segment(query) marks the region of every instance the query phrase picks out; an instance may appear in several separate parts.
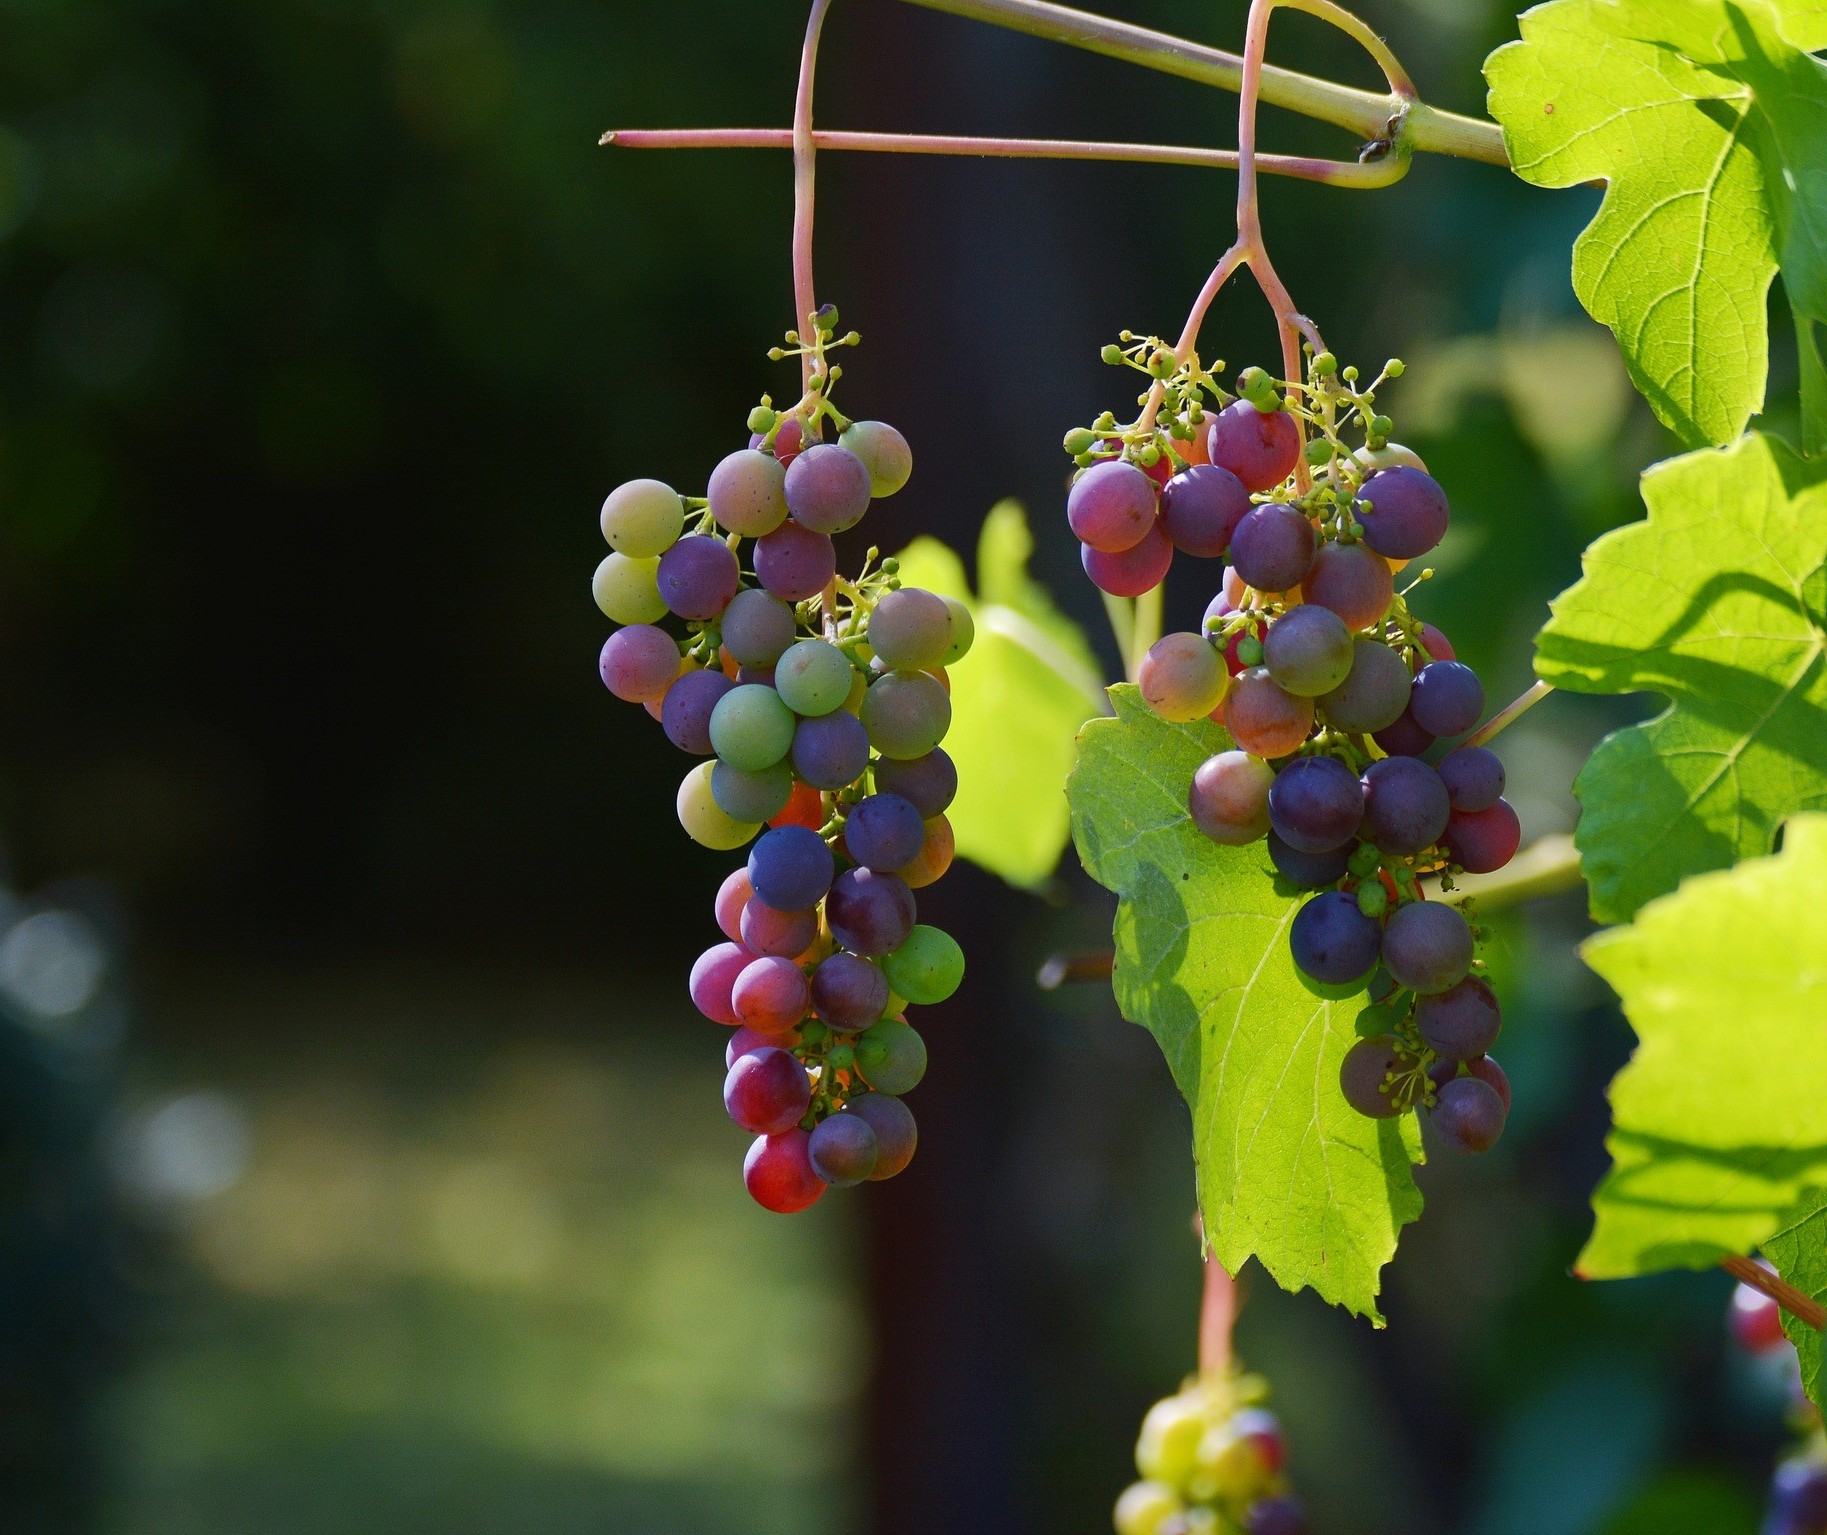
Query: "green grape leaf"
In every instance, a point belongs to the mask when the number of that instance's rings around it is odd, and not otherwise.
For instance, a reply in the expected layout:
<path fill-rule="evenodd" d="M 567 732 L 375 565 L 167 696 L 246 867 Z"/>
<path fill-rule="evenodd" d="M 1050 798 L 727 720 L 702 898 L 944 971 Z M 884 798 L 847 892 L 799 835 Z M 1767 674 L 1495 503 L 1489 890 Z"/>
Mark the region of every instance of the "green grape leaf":
<path fill-rule="evenodd" d="M 1576 838 L 1597 919 L 1625 921 L 1645 902 L 1675 888 L 1683 877 L 1770 850 L 1777 826 L 1788 814 L 1827 805 L 1827 463 L 1803 461 L 1777 439 L 1753 433 L 1725 451 L 1698 451 L 1655 466 L 1643 478 L 1647 520 L 1608 533 L 1586 550 L 1583 579 L 1557 599 L 1537 642 L 1536 673 L 1559 688 L 1592 693 L 1657 692 L 1671 699 L 1671 707 L 1652 721 L 1616 732 L 1601 742 L 1575 783 L 1583 811 Z"/>
<path fill-rule="evenodd" d="M 959 793 L 948 811 L 959 853 L 1017 886 L 1036 887 L 1052 876 L 1069 836 L 1065 789 L 1080 725 L 1106 708 L 1098 666 L 1079 627 L 1061 613 L 1026 569 L 1033 545 L 1021 506 L 1009 500 L 992 508 L 979 535 L 978 594 L 973 595 L 960 558 L 937 539 L 921 537 L 899 554 L 901 580 L 961 600 L 971 609 L 977 635 L 970 654 L 950 671 L 953 721 L 944 746 L 959 768 Z"/>
<path fill-rule="evenodd" d="M 1252 1255 L 1288 1290 L 1312 1286 L 1323 1298 L 1382 1323 L 1375 1307 L 1379 1272 L 1394 1255 L 1400 1228 L 1418 1216 L 1423 1202 L 1410 1168 L 1423 1156 L 1414 1116 L 1375 1122 L 1352 1111 L 1340 1092 L 1337 1075 L 1364 998 L 1329 1002 L 1308 989 L 1291 962 L 1287 931 L 1303 897 L 1278 893 L 1264 846 L 1221 848 L 1195 829 L 1185 809 L 1192 773 L 1206 758 L 1234 744 L 1215 723 L 1168 724 L 1147 711 L 1133 685 L 1112 688 L 1117 718 L 1093 721 L 1081 733 L 1079 761 L 1068 784 L 1076 846 L 1089 873 L 1120 896 L 1115 923 L 1115 994 L 1123 1015 L 1153 1033 L 1191 1110 L 1200 1206 L 1211 1250 L 1233 1273 Z"/>
<path fill-rule="evenodd" d="M 1779 1230 L 1762 1244 L 1763 1251 L 1783 1278 L 1816 1301 L 1827 1303 L 1827 1187 L 1810 1190 L 1792 1209 Z M 1827 1374 L 1823 1367 L 1824 1340 L 1822 1331 L 1785 1310 L 1784 1327 L 1800 1358 L 1803 1386 L 1816 1407 L 1827 1412 Z"/>
<path fill-rule="evenodd" d="M 1813 0 L 1552 0 L 1522 14 L 1520 40 L 1499 48 L 1485 64 L 1490 104 L 1518 175 L 1539 186 L 1564 187 L 1595 180 L 1608 184 L 1600 209 L 1573 246 L 1573 284 L 1584 306 L 1615 333 L 1634 381 L 1663 421 L 1689 444 L 1730 442 L 1762 405 L 1768 368 L 1766 293 L 1780 265 L 1803 343 L 1805 434 L 1811 445 L 1827 439 L 1827 407 L 1814 322 L 1827 322 L 1827 67 L 1804 50 L 1827 43 L 1827 18 Z"/>
<path fill-rule="evenodd" d="M 1728 1254 L 1747 1254 L 1769 1238 L 1805 1190 L 1827 1185 L 1827 915 L 1827 815 L 1807 815 L 1786 824 L 1783 852 L 1687 879 L 1678 891 L 1646 905 L 1632 924 L 1597 934 L 1583 948 L 1584 959 L 1618 992 L 1639 1045 L 1609 1090 L 1614 1125 L 1606 1144 L 1614 1164 L 1592 1199 L 1597 1223 L 1577 1267 L 1588 1278 L 1627 1277 L 1666 1268 L 1707 1266 Z"/>

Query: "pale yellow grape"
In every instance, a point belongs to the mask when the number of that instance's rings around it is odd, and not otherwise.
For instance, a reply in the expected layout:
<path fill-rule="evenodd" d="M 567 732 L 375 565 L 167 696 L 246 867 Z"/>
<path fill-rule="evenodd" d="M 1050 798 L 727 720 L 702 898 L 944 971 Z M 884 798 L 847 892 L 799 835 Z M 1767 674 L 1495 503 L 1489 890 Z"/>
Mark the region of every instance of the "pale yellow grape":
<path fill-rule="evenodd" d="M 1113 1522 L 1117 1535 L 1159 1535 L 1166 1523 L 1181 1512 L 1181 1502 L 1172 1489 L 1158 1482 L 1140 1481 L 1127 1487 L 1116 1502 Z"/>
<path fill-rule="evenodd" d="M 968 607 L 958 599 L 949 596 L 942 598 L 952 615 L 952 641 L 943 658 L 942 664 L 949 667 L 964 657 L 969 651 L 974 641 L 974 619 Z"/>
<path fill-rule="evenodd" d="M 671 487 L 655 479 L 636 479 L 617 487 L 604 501 L 599 520 L 605 540 L 618 552 L 635 557 L 659 557 L 678 540 L 683 530 L 685 510 L 681 497 Z"/>
<path fill-rule="evenodd" d="M 1196 1470 L 1199 1446 L 1208 1425 L 1204 1402 L 1199 1397 L 1182 1395 L 1161 1400 L 1150 1409 L 1143 1422 L 1136 1448 L 1136 1465 L 1144 1478 L 1173 1485 L 1183 1485 Z"/>
<path fill-rule="evenodd" d="M 1251 1501 L 1267 1492 L 1269 1475 L 1259 1450 L 1247 1437 L 1238 1435 L 1227 1422 L 1213 1426 L 1205 1433 L 1198 1447 L 1199 1480 L 1210 1484 L 1211 1496 L 1240 1501 Z"/>
<path fill-rule="evenodd" d="M 741 846 L 753 838 L 760 829 L 759 824 L 741 822 L 728 815 L 716 802 L 712 792 L 711 777 L 716 762 L 707 760 L 694 767 L 681 782 L 676 803 L 678 817 L 687 834 L 696 842 L 714 850 L 730 850 Z"/>
<path fill-rule="evenodd" d="M 911 450 L 903 435 L 894 427 L 880 421 L 860 420 L 854 422 L 841 433 L 839 443 L 862 461 L 869 473 L 872 498 L 882 498 L 892 495 L 904 487 L 911 475 L 912 465 Z"/>
<path fill-rule="evenodd" d="M 1209 716 L 1223 702 L 1231 678 L 1218 650 L 1204 636 L 1189 632 L 1166 634 L 1149 649 L 1138 668 L 1138 684 L 1147 707 L 1159 717 L 1170 722 L 1185 722 Z"/>
<path fill-rule="evenodd" d="M 657 588 L 658 557 L 632 557 L 619 552 L 612 552 L 599 564 L 592 578 L 592 594 L 602 612 L 615 622 L 622 624 L 654 623 L 665 616 L 668 610 Z"/>

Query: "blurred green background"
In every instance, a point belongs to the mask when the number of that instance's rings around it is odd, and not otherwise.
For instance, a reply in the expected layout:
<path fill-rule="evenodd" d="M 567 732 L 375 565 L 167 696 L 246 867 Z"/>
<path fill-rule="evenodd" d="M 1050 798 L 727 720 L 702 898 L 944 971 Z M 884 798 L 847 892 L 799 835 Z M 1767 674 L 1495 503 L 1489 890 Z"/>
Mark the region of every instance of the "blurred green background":
<path fill-rule="evenodd" d="M 1191 1365 L 1197 1282 L 1185 1116 L 1152 1044 L 1093 986 L 1045 997 L 1030 980 L 1048 953 L 1097 945 L 1107 900 L 1069 867 L 1045 900 L 961 868 L 922 905 L 968 939 L 972 977 L 935 1019 L 914 1170 L 786 1222 L 750 1206 L 717 1092 L 723 1036 L 691 1011 L 683 985 L 728 859 L 687 845 L 670 810 L 681 763 L 645 717 L 608 699 L 592 672 L 603 626 L 587 596 L 601 495 L 637 473 L 696 489 L 780 371 L 762 356 L 787 323 L 788 162 L 759 152 L 646 155 L 594 147 L 606 127 L 785 123 L 803 11 L 741 0 L 0 0 L 0 821 L 16 889 L 0 917 L 0 1529 L 121 1535 L 658 1535 L 1101 1531 L 1141 1412 Z M 1727 1354 L 1716 1275 L 1587 1289 L 1567 1277 L 1602 1161 L 1603 1085 L 1629 1047 L 1615 1008 L 1570 953 L 1585 924 L 1575 897 L 1505 927 L 1517 1113 L 1497 1154 L 1425 1170 L 1430 1209 L 1388 1276 L 1385 1334 L 1249 1277 L 1241 1350 L 1273 1377 L 1318 1535 L 1747 1535 L 1780 1429 L 1781 1385 Z M 1096 353 L 1123 326 L 1172 332 L 1229 230 L 1231 178 L 1185 169 L 863 159 L 821 160 L 820 287 L 864 333 L 845 401 L 908 432 L 919 472 L 863 533 L 890 549 L 927 530 L 966 550 L 993 499 L 1017 494 L 1035 511 L 1040 575 L 1088 625 L 1099 617 L 1063 522 L 1061 433 L 1129 392 Z M 1456 527 L 1422 605 L 1503 697 L 1527 683 L 1529 637 L 1594 533 L 1637 514 L 1634 473 L 1668 448 L 1569 292 L 1566 252 L 1594 197 L 1535 192 L 1490 167 L 1429 161 L 1377 196 L 1270 183 L 1265 218 L 1283 275 L 1344 357 L 1412 364 L 1386 403 L 1455 497 Z M 1234 143 L 1234 98 L 883 0 L 845 0 L 830 25 L 819 102 L 828 125 Z M 1515 30 L 1511 11 L 1475 0 L 1366 0 L 1432 101 L 1476 111 L 1483 55 Z M 1616 706 L 1557 697 L 1504 738 L 1515 796 L 1531 834 L 1571 825 L 1570 776 Z M 1111 0 L 1110 12 L 1234 47 L 1244 5 Z M 1364 84 L 1368 65 L 1308 17 L 1277 19 L 1276 58 Z M 1207 344 L 1239 364 L 1269 358 L 1261 303 L 1236 283 L 1208 322 Z M 1218 577 L 1180 562 L 1169 615 L 1189 624 Z M 1330 131 L 1270 113 L 1267 145 L 1338 149 Z"/>

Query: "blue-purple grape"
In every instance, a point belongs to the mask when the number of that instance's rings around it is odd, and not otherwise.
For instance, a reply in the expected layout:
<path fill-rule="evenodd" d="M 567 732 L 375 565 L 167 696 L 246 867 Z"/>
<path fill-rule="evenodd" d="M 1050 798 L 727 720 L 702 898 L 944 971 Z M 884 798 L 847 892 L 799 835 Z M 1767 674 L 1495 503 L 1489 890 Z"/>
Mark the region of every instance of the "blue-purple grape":
<path fill-rule="evenodd" d="M 1434 661 L 1424 666 L 1414 676 L 1409 708 L 1417 724 L 1436 737 L 1460 735 L 1473 729 L 1483 713 L 1485 698 L 1484 690 L 1475 672 L 1463 663 L 1455 661 Z"/>
<path fill-rule="evenodd" d="M 660 557 L 656 578 L 658 590 L 669 611 L 686 620 L 712 620 L 722 613 L 736 594 L 741 580 L 736 556 L 722 540 L 705 535 L 692 535 L 680 539 Z"/>
<path fill-rule="evenodd" d="M 912 803 L 893 793 L 879 792 L 862 799 L 852 807 L 845 822 L 844 839 L 851 858 L 859 865 L 883 873 L 892 873 L 910 863 L 919 853 L 925 838 L 924 820 Z"/>
<path fill-rule="evenodd" d="M 856 782 L 869 767 L 870 749 L 867 732 L 859 718 L 840 708 L 829 714 L 800 720 L 795 730 L 791 751 L 793 767 L 802 781 L 819 790 L 836 791 Z"/>
<path fill-rule="evenodd" d="M 1209 463 L 1194 465 L 1170 478 L 1160 497 L 1160 529 L 1177 550 L 1196 557 L 1211 558 L 1224 555 L 1237 526 L 1252 508 L 1249 493 L 1233 472 Z"/>
<path fill-rule="evenodd" d="M 1392 756 L 1422 757 L 1434 744 L 1435 738 L 1419 726 L 1406 708 L 1394 723 L 1374 733 L 1374 738 L 1381 749 Z"/>
<path fill-rule="evenodd" d="M 1277 834 L 1292 847 L 1307 853 L 1322 853 L 1341 847 L 1354 837 L 1363 818 L 1364 794 L 1358 778 L 1337 759 L 1322 756 L 1301 758 L 1285 766 L 1276 776 L 1268 797 L 1270 821 Z"/>
<path fill-rule="evenodd" d="M 1310 977 L 1324 984 L 1347 985 L 1365 978 L 1376 965 L 1382 933 L 1378 923 L 1362 914 L 1355 895 L 1341 891 L 1324 891 L 1304 903 L 1290 926 L 1289 941 L 1295 964 Z"/>
<path fill-rule="evenodd" d="M 1282 503 L 1266 503 L 1251 510 L 1239 523 L 1230 542 L 1230 563 L 1242 581 L 1259 591 L 1282 592 L 1298 587 L 1312 565 L 1316 550 L 1316 536 L 1312 523 L 1298 508 Z"/>
<path fill-rule="evenodd" d="M 941 749 L 936 748 L 923 756 L 907 759 L 882 758 L 875 763 L 874 782 L 879 791 L 896 794 L 912 803 L 923 818 L 928 819 L 943 813 L 952 803 L 958 788 L 957 770 L 950 757 Z"/>
<path fill-rule="evenodd" d="M 831 1028 L 839 1033 L 853 1033 L 869 1027 L 881 1019 L 887 1007 L 890 991 L 888 980 L 881 967 L 868 958 L 840 950 L 823 960 L 814 972 L 811 984 L 811 1001 L 817 1016 Z"/>
<path fill-rule="evenodd" d="M 1473 937 L 1464 917 L 1454 908 L 1435 901 L 1417 901 L 1400 907 L 1388 920 L 1383 934 L 1382 955 L 1384 966 L 1399 984 L 1422 995 L 1444 992 L 1468 975 L 1473 956 Z"/>
<path fill-rule="evenodd" d="M 858 1116 L 840 1112 L 821 1121 L 811 1132 L 808 1153 L 813 1169 L 825 1183 L 835 1186 L 851 1186 L 866 1180 L 874 1169 L 879 1153 L 877 1138 L 870 1124 Z"/>
<path fill-rule="evenodd" d="M 1400 465 L 1371 475 L 1359 490 L 1355 514 L 1363 533 L 1363 541 L 1373 550 L 1389 559 L 1410 560 L 1430 552 L 1440 541 L 1450 520 L 1447 499 L 1439 484 L 1422 470 Z"/>
<path fill-rule="evenodd" d="M 1413 855 L 1436 843 L 1446 830 L 1450 808 L 1446 786 L 1432 767 L 1415 757 L 1391 756 L 1372 764 L 1363 775 L 1364 813 L 1363 834 L 1383 852 L 1401 856 Z"/>
<path fill-rule="evenodd" d="M 1310 853 L 1295 848 L 1271 830 L 1267 840 L 1268 853 L 1278 874 L 1301 889 L 1318 890 L 1335 885 L 1348 873 L 1351 846 L 1345 844 L 1329 851 Z"/>
<path fill-rule="evenodd" d="M 1497 755 L 1484 747 L 1460 747 L 1448 753 L 1438 764 L 1437 771 L 1448 792 L 1451 808 L 1459 812 L 1475 812 L 1489 809 L 1502 795 L 1506 781 L 1504 765 Z"/>
<path fill-rule="evenodd" d="M 899 1098 L 880 1092 L 872 1092 L 851 1098 L 844 1111 L 866 1121 L 876 1133 L 878 1148 L 877 1162 L 869 1175 L 869 1181 L 882 1181 L 897 1175 L 911 1162 L 917 1146 L 917 1128 L 914 1115 Z"/>
<path fill-rule="evenodd" d="M 784 911 L 799 911 L 812 909 L 832 886 L 835 863 L 831 850 L 818 833 L 805 827 L 789 825 L 766 830 L 751 848 L 748 864 L 754 894 L 768 905 Z"/>
<path fill-rule="evenodd" d="M 738 592 L 724 611 L 720 623 L 722 642 L 740 666 L 773 667 L 796 638 L 795 615 L 789 605 L 765 591 L 750 588 Z"/>
<path fill-rule="evenodd" d="M 1499 1035 L 1502 1020 L 1500 1004 L 1492 988 L 1479 976 L 1469 975 L 1445 991 L 1418 999 L 1416 1025 L 1423 1039 L 1439 1055 L 1456 1060 L 1467 1060 L 1486 1054 Z"/>
<path fill-rule="evenodd" d="M 906 941 L 916 922 L 916 903 L 910 888 L 897 876 L 858 868 L 844 871 L 832 883 L 826 903 L 826 917 L 833 939 L 845 950 L 868 957 L 887 955 Z"/>

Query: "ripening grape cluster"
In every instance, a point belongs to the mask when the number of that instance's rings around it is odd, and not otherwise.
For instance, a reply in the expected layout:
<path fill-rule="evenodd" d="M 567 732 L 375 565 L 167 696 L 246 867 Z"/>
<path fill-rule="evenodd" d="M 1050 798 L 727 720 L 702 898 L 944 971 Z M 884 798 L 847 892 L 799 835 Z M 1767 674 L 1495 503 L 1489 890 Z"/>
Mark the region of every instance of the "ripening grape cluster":
<path fill-rule="evenodd" d="M 942 1002 L 961 982 L 964 955 L 951 936 L 917 921 L 915 893 L 949 868 L 955 844 L 945 812 L 957 789 L 956 769 L 940 745 L 951 722 L 946 669 L 971 647 L 973 622 L 961 603 L 899 584 L 894 561 L 869 556 L 856 580 L 839 579 L 832 536 L 857 525 L 874 499 L 894 494 L 909 480 L 912 454 L 900 432 L 878 421 L 845 421 L 830 405 L 822 352 L 837 318 L 829 307 L 816 317 L 820 367 L 799 407 L 778 413 L 766 399 L 749 418 L 751 441 L 717 463 L 703 498 L 686 498 L 651 478 L 620 485 L 603 504 L 600 526 L 611 548 L 592 581 L 597 604 L 619 627 L 601 650 L 601 678 L 616 697 L 644 705 L 676 747 L 702 760 L 681 782 L 676 809 L 686 833 L 706 848 L 750 851 L 718 891 L 714 914 L 726 940 L 702 953 L 690 973 L 690 998 L 705 1016 L 730 1028 L 723 1101 L 732 1120 L 755 1136 L 744 1162 L 744 1182 L 757 1203 L 782 1214 L 810 1207 L 826 1188 L 894 1177 L 915 1152 L 916 1123 L 901 1099 L 924 1075 L 927 1049 L 905 1018 L 906 1005 Z M 840 428 L 836 442 L 823 440 L 825 420 Z"/>
<path fill-rule="evenodd" d="M 1730 1333 L 1739 1346 L 1752 1356 L 1781 1356 L 1789 1379 L 1792 1419 L 1801 1442 L 1793 1453 L 1782 1460 L 1774 1473 L 1762 1535 L 1827 1535 L 1827 1440 L 1820 1417 L 1802 1390 L 1799 1362 L 1785 1335 L 1781 1310 L 1776 1301 L 1754 1287 L 1740 1283 L 1735 1289 L 1729 1312 Z"/>
<path fill-rule="evenodd" d="M 1261 1377 L 1242 1375 L 1215 1381 L 1191 1379 L 1179 1393 L 1156 1403 L 1145 1417 L 1136 1446 L 1136 1463 L 1142 1479 L 1125 1488 L 1114 1509 L 1116 1535 L 1302 1535 L 1305 1525 L 1299 1503 L 1288 1494 L 1285 1440 L 1277 1418 L 1260 1405 L 1267 1392 Z"/>
<path fill-rule="evenodd" d="M 1311 359 L 1308 383 L 1278 383 L 1258 368 L 1244 371 L 1234 400 L 1194 363 L 1180 364 L 1152 338 L 1105 355 L 1151 375 L 1158 411 L 1125 428 L 1108 415 L 1065 439 L 1079 466 L 1067 506 L 1089 576 L 1108 594 L 1135 597 L 1159 582 L 1177 552 L 1229 562 L 1200 632 L 1168 633 L 1145 654 L 1136 679 L 1147 706 L 1166 721 L 1218 720 L 1236 743 L 1198 768 L 1187 793 L 1190 818 L 1202 833 L 1229 847 L 1263 841 L 1277 876 L 1311 895 L 1295 915 L 1288 936 L 1297 968 L 1323 996 L 1372 995 L 1340 1074 L 1346 1101 L 1375 1119 L 1423 1109 L 1446 1144 L 1465 1152 L 1487 1151 L 1501 1135 L 1511 1099 L 1506 1076 L 1488 1054 L 1502 1023 L 1498 999 L 1478 969 L 1475 930 L 1455 906 L 1425 899 L 1421 876 L 1492 872 L 1510 861 L 1521 839 L 1500 759 L 1482 747 L 1453 744 L 1477 726 L 1486 705 L 1482 683 L 1435 627 L 1417 621 L 1395 583 L 1404 566 L 1434 549 L 1449 526 L 1448 498 L 1415 454 L 1388 439 L 1392 423 L 1374 410 L 1375 391 L 1325 353 Z M 1346 429 L 1362 430 L 1361 446 L 1346 446 Z"/>

